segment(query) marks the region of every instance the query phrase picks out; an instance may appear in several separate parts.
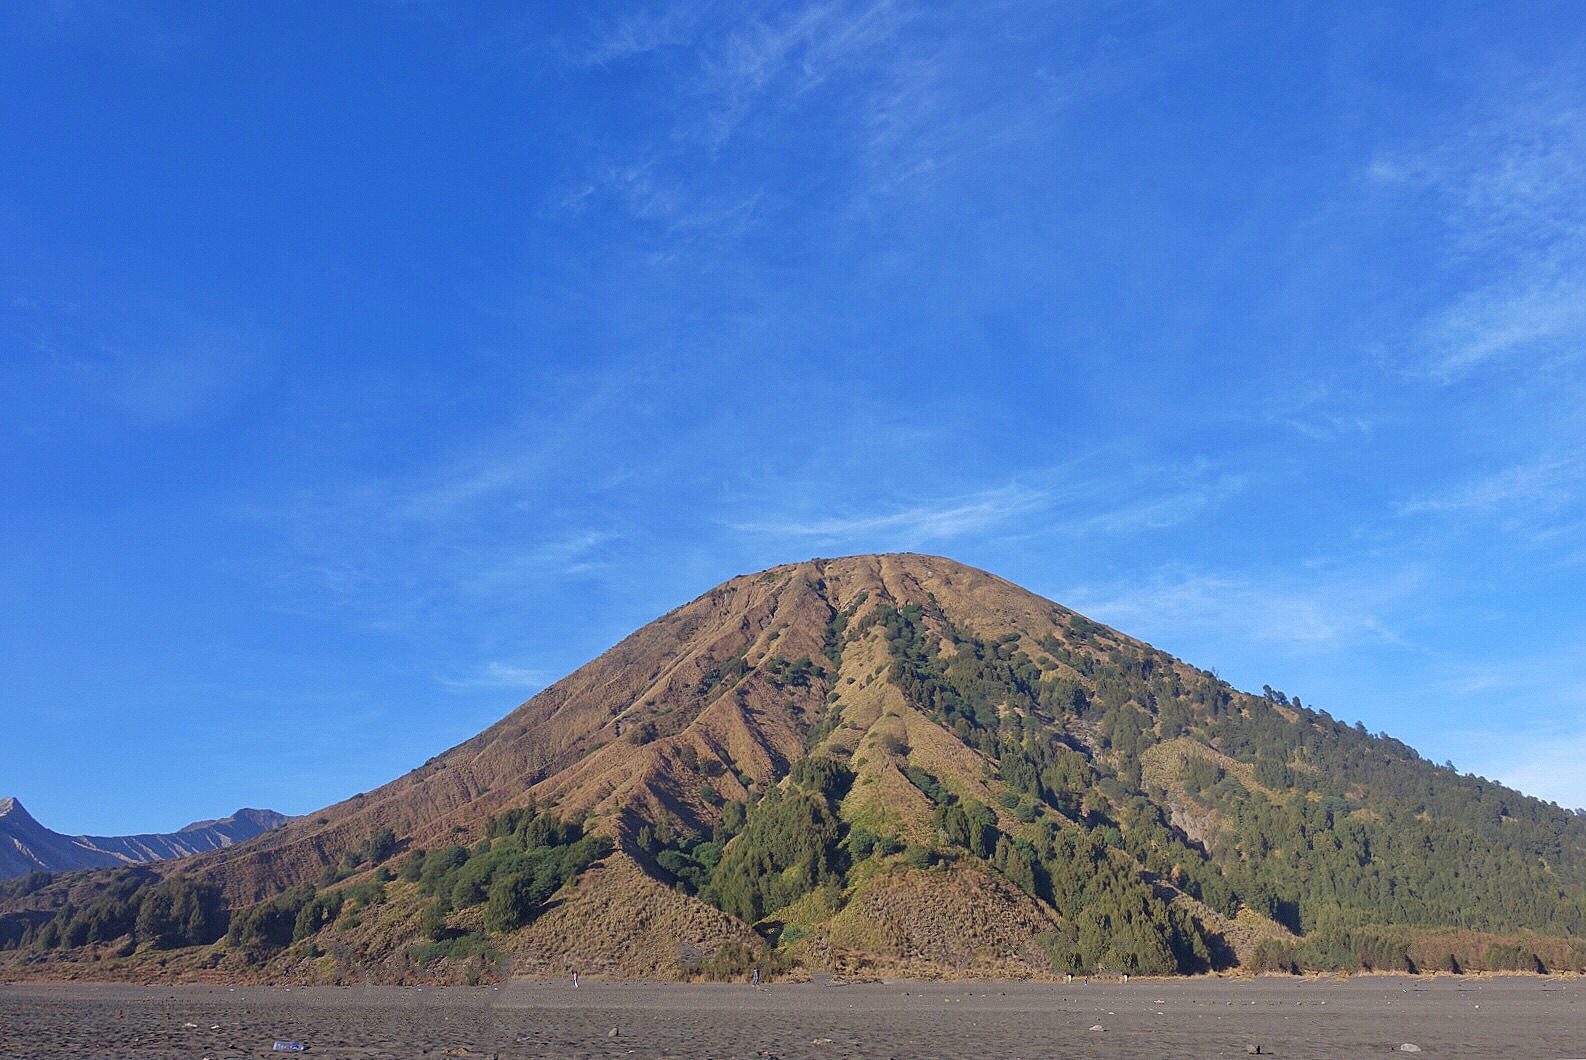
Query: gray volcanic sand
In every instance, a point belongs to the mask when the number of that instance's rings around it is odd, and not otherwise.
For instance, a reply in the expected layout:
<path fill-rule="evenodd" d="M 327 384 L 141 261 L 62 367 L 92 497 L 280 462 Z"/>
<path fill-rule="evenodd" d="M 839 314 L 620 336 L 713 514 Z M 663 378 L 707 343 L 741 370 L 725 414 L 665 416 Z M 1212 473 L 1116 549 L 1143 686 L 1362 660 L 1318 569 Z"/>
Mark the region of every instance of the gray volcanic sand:
<path fill-rule="evenodd" d="M 1064 985 L 996 982 L 772 985 L 761 993 L 746 986 L 587 982 L 575 992 L 567 983 L 515 982 L 498 988 L 122 986 L 77 984 L 0 986 L 0 1057 L 268 1057 L 274 1038 L 302 1040 L 312 1056 L 343 1057 L 819 1057 L 1243 1057 L 1253 1045 L 1278 1058 L 1398 1054 L 1401 1043 L 1417 1044 L 1425 1056 L 1586 1057 L 1586 979 L 1361 977 L 1352 979 L 1161 980 Z"/>

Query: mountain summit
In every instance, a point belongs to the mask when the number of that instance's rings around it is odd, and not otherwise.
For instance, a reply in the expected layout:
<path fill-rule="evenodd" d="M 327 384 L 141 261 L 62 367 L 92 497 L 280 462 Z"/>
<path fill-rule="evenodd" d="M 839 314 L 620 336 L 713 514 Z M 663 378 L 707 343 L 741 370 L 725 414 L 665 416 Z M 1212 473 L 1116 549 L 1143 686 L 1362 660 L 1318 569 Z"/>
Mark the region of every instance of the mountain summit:
<path fill-rule="evenodd" d="M 942 558 L 909 554 L 812 560 L 735 578 L 644 627 L 478 735 L 379 789 L 305 816 L 238 847 L 133 872 L 85 874 L 0 892 L 0 943 L 26 955 L 26 975 L 94 959 L 102 976 L 147 975 L 154 951 L 165 976 L 199 968 L 243 978 L 293 968 L 321 978 L 410 980 L 580 969 L 622 975 L 736 975 L 755 965 L 768 974 L 1167 974 L 1228 968 L 1586 968 L 1586 819 L 1496 784 L 1429 763 L 1399 741 L 1347 726 L 1271 688 L 1256 696 L 995 576 Z"/>

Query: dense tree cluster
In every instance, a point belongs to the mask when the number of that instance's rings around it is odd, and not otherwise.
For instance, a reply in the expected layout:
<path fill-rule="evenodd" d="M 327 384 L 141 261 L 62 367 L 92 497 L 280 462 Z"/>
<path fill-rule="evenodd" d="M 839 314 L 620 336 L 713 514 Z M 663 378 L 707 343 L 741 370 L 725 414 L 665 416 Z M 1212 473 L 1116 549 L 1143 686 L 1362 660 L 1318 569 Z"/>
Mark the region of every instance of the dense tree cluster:
<path fill-rule="evenodd" d="M 1166 951 L 1180 968 L 1215 959 L 1196 930 L 1169 911 L 1117 897 L 1130 871 L 1166 880 L 1228 916 L 1248 906 L 1306 936 L 1280 957 L 1302 967 L 1404 967 L 1410 958 L 1400 935 L 1374 933 L 1371 924 L 1586 936 L 1586 830 L 1580 816 L 1422 758 L 1399 741 L 1345 725 L 1270 688 L 1254 697 L 1150 649 L 1138 649 L 1097 624 L 1066 614 L 1067 636 L 1041 639 L 1039 660 L 1028 657 L 1013 634 L 988 642 L 954 626 L 933 604 L 879 609 L 866 617 L 881 625 L 893 658 L 891 675 L 913 702 L 991 759 L 1010 792 L 1003 804 L 1025 823 L 1038 819 L 1052 846 L 1014 858 L 1007 875 L 1028 881 L 1025 862 L 1034 860 L 1037 891 L 1044 892 L 1054 856 L 1072 879 L 1089 879 L 1109 893 L 1057 906 L 1075 916 L 1062 963 L 1128 963 L 1097 948 L 1106 932 L 1138 940 L 1125 945 L 1137 967 L 1158 967 Z M 983 815 L 952 803 L 935 777 L 909 766 L 908 777 L 935 802 L 944 842 L 984 857 L 989 836 Z M 1193 741 L 1175 758 L 1178 795 L 1145 776 L 1152 747 L 1182 737 Z M 1125 854 L 1137 867 L 1117 875 L 1071 844 L 1081 841 Z M 1166 816 L 1173 800 L 1209 824 L 1203 841 L 1191 839 Z M 992 856 L 999 866 L 1021 848 L 1002 836 Z M 1040 815 L 1043 806 L 1078 827 L 1058 828 Z"/>
<path fill-rule="evenodd" d="M 581 824 L 563 820 L 553 812 L 539 812 L 532 806 L 513 810 L 488 820 L 486 837 L 472 849 L 454 845 L 428 852 L 414 851 L 403 869 L 403 876 L 416 880 L 424 893 L 435 897 L 432 914 L 442 917 L 451 910 L 485 903 L 484 920 L 490 931 L 511 931 L 535 918 L 555 892 L 613 849 L 609 838 L 586 834 Z"/>
<path fill-rule="evenodd" d="M 319 897 L 314 884 L 301 884 L 272 899 L 255 905 L 233 917 L 228 938 L 232 945 L 244 948 L 256 954 L 264 954 L 287 947 L 302 936 L 297 933 L 300 916 L 314 905 Z M 304 921 L 305 925 L 316 920 L 312 913 Z"/>
<path fill-rule="evenodd" d="M 349 852 L 344 862 L 348 868 L 356 869 L 366 864 L 380 865 L 397 853 L 400 845 L 394 831 L 389 828 L 385 828 L 370 836 L 366 841 Z"/>
<path fill-rule="evenodd" d="M 778 688 L 808 688 L 814 677 L 823 673 L 822 669 L 807 656 L 801 656 L 793 662 L 781 657 L 773 657 L 764 664 L 765 673 L 772 684 Z"/>
<path fill-rule="evenodd" d="M 1163 974 L 1202 971 L 1228 960 L 1189 915 L 1159 899 L 1125 858 L 1119 856 L 1097 833 L 1057 827 L 1044 821 L 1033 849 L 1035 892 L 1050 902 L 1065 919 L 1065 930 L 1042 940 L 1058 970 L 1078 973 L 1098 971 L 1133 974 Z"/>
<path fill-rule="evenodd" d="M 81 906 L 68 901 L 54 916 L 36 919 L 17 913 L 0 920 L 0 950 L 29 946 L 44 950 L 125 941 L 128 951 L 143 944 L 159 950 L 213 943 L 228 930 L 228 908 L 218 888 L 179 876 L 164 878 L 146 866 L 115 870 L 103 878 L 103 885 Z M 30 878 L 19 891 L 27 894 L 44 886 L 50 878 Z"/>
<path fill-rule="evenodd" d="M 700 893 L 723 910 L 752 924 L 769 912 L 825 884 L 842 882 L 850 854 L 841 844 L 847 829 L 836 813 L 836 803 L 853 779 L 846 767 L 829 758 L 813 757 L 801 760 L 791 773 L 788 790 L 772 789 L 749 810 L 742 835 L 728 845 Z"/>

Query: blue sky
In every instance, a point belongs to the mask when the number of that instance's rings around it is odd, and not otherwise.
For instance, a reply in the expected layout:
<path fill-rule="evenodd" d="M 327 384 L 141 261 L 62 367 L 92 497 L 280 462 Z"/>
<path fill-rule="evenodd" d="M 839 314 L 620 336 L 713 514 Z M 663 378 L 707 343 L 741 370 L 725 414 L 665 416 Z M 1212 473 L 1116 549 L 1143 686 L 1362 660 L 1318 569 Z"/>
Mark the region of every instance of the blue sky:
<path fill-rule="evenodd" d="M 0 13 L 0 786 L 57 829 L 106 833 L 169 828 L 248 804 L 299 813 L 380 784 L 483 727 L 641 624 L 734 574 L 816 555 L 920 549 L 987 568 L 1254 689 L 1266 683 L 1423 751 L 1571 806 L 1586 805 L 1586 12 L 1578 4 L 680 3 L 665 5 L 230 4 L 37 3 Z"/>

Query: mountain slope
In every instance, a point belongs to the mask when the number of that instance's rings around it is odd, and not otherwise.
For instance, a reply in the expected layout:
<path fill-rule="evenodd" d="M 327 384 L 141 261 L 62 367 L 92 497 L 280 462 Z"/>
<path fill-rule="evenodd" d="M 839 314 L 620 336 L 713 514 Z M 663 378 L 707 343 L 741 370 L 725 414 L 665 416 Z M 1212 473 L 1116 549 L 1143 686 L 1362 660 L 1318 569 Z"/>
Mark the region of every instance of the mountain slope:
<path fill-rule="evenodd" d="M 1227 967 L 1586 967 L 1586 819 L 1424 760 L 1400 742 L 1351 728 L 1280 693 L 1243 694 L 1210 675 L 996 577 L 936 556 L 889 555 L 808 561 L 734 579 L 651 623 L 473 738 L 381 788 L 301 818 L 239 847 L 159 867 L 149 878 L 95 874 L 0 896 L 0 942 L 26 954 L 27 968 L 81 969 L 100 943 L 117 954 L 92 974 L 146 974 L 148 952 L 169 948 L 161 974 L 247 975 L 313 961 L 316 975 L 401 979 L 580 966 L 628 975 L 731 974 L 757 961 L 766 971 L 1052 974 L 1063 971 L 1184 972 Z M 167 932 L 158 946 L 129 922 L 158 887 L 200 927 Z M 229 940 L 209 944 L 229 917 Z"/>
<path fill-rule="evenodd" d="M 0 880 L 39 871 L 55 873 L 185 857 L 238 844 L 285 823 L 286 817 L 273 811 L 245 808 L 226 818 L 192 823 L 174 833 L 121 836 L 67 836 L 40 825 L 14 797 L 0 798 Z"/>

